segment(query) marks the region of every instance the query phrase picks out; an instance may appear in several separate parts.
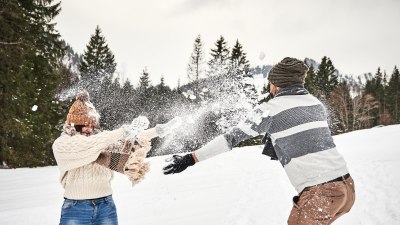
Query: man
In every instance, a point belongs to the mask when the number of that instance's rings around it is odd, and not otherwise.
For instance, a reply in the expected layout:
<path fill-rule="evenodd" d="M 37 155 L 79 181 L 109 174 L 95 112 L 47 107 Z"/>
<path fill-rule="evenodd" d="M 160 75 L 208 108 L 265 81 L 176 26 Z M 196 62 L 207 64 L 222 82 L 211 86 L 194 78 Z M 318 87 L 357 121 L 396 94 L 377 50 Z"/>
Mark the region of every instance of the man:
<path fill-rule="evenodd" d="M 272 68 L 269 74 L 270 92 L 274 95 L 273 99 L 258 106 L 245 122 L 241 123 L 226 133 L 219 136 L 198 150 L 183 156 L 174 155 L 171 163 L 164 168 L 164 174 L 178 173 L 193 165 L 197 162 L 201 162 L 218 154 L 231 150 L 233 146 L 244 140 L 263 134 L 270 136 L 277 157 L 284 168 L 293 186 L 300 195 L 293 197 L 293 206 L 288 221 L 288 225 L 315 225 L 330 224 L 343 214 L 349 212 L 355 201 L 354 181 L 349 174 L 344 160 L 335 147 L 327 121 L 327 113 L 322 103 L 304 88 L 304 79 L 308 68 L 302 61 L 287 57 Z"/>

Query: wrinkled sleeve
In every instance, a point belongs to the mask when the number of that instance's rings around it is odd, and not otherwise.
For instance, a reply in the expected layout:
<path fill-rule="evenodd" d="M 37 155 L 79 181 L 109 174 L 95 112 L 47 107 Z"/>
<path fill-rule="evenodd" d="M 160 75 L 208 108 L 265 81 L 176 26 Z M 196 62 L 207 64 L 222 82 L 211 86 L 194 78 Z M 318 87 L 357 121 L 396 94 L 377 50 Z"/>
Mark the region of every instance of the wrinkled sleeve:
<path fill-rule="evenodd" d="M 53 149 L 54 156 L 60 169 L 61 173 L 68 171 L 93 162 L 97 159 L 101 152 L 108 148 L 110 144 L 112 144 L 116 142 L 123 137 L 123 129 L 119 129 L 111 131 L 105 131 L 101 133 L 87 137 L 83 135 L 77 135 L 71 136 L 64 134 L 55 140 L 52 147 Z"/>
<path fill-rule="evenodd" d="M 260 135 L 266 133 L 271 122 L 270 111 L 270 105 L 267 103 L 263 103 L 255 108 L 251 113 L 249 113 L 246 120 L 240 123 L 229 131 L 224 134 L 217 137 L 204 146 L 198 150 L 194 152 L 195 156 L 198 161 L 202 161 L 215 156 L 222 153 L 230 150 L 240 142 Z"/>

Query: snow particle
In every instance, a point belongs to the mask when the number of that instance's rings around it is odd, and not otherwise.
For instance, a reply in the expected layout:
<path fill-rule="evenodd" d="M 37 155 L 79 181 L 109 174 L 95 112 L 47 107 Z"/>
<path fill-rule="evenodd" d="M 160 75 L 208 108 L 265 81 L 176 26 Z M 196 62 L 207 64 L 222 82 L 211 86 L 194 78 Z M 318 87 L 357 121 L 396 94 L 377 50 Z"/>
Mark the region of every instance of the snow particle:
<path fill-rule="evenodd" d="M 259 55 L 259 59 L 262 60 L 265 58 L 266 55 L 262 50 Z"/>
<path fill-rule="evenodd" d="M 32 111 L 37 111 L 38 107 L 37 105 L 33 105 L 32 107 Z"/>

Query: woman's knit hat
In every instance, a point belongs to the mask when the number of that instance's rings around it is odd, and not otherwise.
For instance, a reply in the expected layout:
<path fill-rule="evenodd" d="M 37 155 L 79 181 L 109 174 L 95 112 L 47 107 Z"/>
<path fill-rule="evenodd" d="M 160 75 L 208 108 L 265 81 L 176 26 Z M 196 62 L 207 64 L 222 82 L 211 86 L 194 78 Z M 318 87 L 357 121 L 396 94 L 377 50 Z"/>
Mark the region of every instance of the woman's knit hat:
<path fill-rule="evenodd" d="M 272 68 L 269 73 L 268 78 L 271 83 L 278 87 L 284 88 L 295 84 L 299 84 L 303 85 L 305 80 L 305 75 L 309 68 L 304 62 L 294 58 L 286 57 Z"/>
<path fill-rule="evenodd" d="M 72 123 L 75 125 L 88 125 L 92 127 L 94 126 L 99 118 L 99 115 L 94 107 L 90 102 L 89 99 L 90 99 L 89 94 L 87 91 L 83 90 L 84 91 L 79 91 L 76 97 L 76 100 L 71 107 L 67 116 L 67 120 L 66 121 L 67 125 L 71 125 Z"/>

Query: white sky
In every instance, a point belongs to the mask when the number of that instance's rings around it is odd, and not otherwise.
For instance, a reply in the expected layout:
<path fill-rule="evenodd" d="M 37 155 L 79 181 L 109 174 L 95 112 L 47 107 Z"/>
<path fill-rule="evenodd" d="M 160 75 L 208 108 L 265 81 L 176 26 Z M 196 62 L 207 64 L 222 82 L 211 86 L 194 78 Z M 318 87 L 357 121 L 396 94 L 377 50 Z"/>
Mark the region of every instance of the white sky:
<path fill-rule="evenodd" d="M 217 39 L 223 35 L 231 48 L 237 38 L 243 46 L 252 66 L 262 64 L 275 64 L 288 55 L 301 59 L 308 57 L 319 61 L 325 55 L 331 58 L 335 66 L 343 73 L 357 75 L 367 72 L 376 72 L 378 65 L 390 75 L 395 65 L 400 66 L 400 0 L 394 0 L 292 0 L 157 0 L 140 1 L 136 0 L 63 0 L 61 13 L 56 19 L 58 29 L 65 40 L 79 53 L 83 52 L 97 24 L 99 25 L 118 63 L 117 69 L 125 79 L 128 78 L 137 85 L 141 71 L 147 66 L 153 85 L 158 84 L 162 74 L 168 85 L 175 87 L 180 77 L 182 83 L 187 83 L 186 72 L 195 37 L 201 33 L 207 58 Z M 259 56 L 262 51 L 267 55 L 262 61 Z"/>

